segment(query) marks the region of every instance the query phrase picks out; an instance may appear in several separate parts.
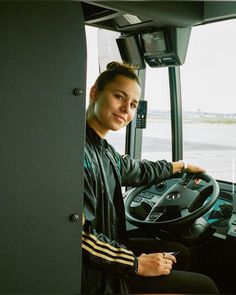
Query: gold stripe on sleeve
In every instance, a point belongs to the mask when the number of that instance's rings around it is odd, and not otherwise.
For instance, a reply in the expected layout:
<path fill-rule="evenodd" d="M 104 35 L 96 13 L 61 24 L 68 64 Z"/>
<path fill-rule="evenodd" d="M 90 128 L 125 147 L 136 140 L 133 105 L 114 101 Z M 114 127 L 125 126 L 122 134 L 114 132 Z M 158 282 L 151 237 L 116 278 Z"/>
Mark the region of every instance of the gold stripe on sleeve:
<path fill-rule="evenodd" d="M 99 245 L 108 247 L 109 249 L 115 252 L 121 251 L 122 252 L 126 253 L 126 254 L 131 256 L 133 259 L 133 255 L 132 251 L 119 247 L 120 248 L 116 248 L 108 243 L 103 242 L 98 239 L 95 235 L 87 233 L 83 231 L 83 235 L 88 238 L 93 239 L 95 243 L 99 244 Z"/>
<path fill-rule="evenodd" d="M 100 257 L 106 260 L 113 262 L 117 262 L 128 265 L 133 266 L 133 262 L 123 260 L 119 259 L 114 259 L 110 257 L 103 254 L 99 253 L 95 251 L 89 247 L 88 247 L 84 244 L 82 244 L 82 248 L 83 248 L 95 256 Z"/>
<path fill-rule="evenodd" d="M 82 213 L 82 226 L 86 225 L 85 224 L 85 217 L 83 211 Z"/>
<path fill-rule="evenodd" d="M 85 242 L 89 244 L 93 247 L 92 248 L 105 253 L 106 254 L 107 254 L 111 256 L 118 257 L 120 258 L 117 258 L 117 260 L 122 258 L 125 259 L 131 260 L 134 261 L 134 257 L 130 255 L 127 255 L 122 253 L 118 253 L 99 246 L 95 243 L 92 241 L 88 239 L 86 239 L 83 237 L 82 236 L 82 241 L 87 241 Z"/>

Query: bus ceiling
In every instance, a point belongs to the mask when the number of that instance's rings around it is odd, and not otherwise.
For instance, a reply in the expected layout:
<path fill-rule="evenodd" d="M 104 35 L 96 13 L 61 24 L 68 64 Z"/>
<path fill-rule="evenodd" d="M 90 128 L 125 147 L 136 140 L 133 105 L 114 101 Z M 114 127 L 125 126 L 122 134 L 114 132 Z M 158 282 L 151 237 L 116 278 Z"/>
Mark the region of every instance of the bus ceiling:
<path fill-rule="evenodd" d="M 236 17 L 236 1 L 82 1 L 83 10 L 84 10 L 85 23 L 100 28 L 129 33 L 147 30 L 152 30 L 156 28 L 173 26 L 176 27 L 192 27 L 194 26 Z"/>
<path fill-rule="evenodd" d="M 236 2 L 212 1 L 114 1 L 86 1 L 82 3 L 86 25 L 90 25 L 99 28 L 120 32 L 121 36 L 117 40 L 117 42 L 122 60 L 129 63 L 139 66 L 140 69 L 145 68 L 145 61 L 151 67 L 169 67 L 178 66 L 184 64 L 190 37 L 192 27 L 203 24 L 236 17 Z"/>

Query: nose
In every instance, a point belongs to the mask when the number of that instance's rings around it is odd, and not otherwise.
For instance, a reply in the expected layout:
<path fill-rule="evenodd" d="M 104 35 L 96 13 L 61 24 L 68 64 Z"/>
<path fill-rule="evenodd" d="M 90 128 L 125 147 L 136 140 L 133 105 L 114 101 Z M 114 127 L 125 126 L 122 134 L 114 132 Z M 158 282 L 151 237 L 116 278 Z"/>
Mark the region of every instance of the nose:
<path fill-rule="evenodd" d="M 120 109 L 123 113 L 128 114 L 130 110 L 130 103 L 128 101 L 124 101 L 121 106 Z"/>

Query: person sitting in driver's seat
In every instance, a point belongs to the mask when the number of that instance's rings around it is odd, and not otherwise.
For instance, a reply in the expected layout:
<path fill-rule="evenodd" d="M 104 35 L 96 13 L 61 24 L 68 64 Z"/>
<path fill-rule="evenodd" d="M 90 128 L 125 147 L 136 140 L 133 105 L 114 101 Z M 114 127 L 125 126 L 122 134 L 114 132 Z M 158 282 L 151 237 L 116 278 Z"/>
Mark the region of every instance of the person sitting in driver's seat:
<path fill-rule="evenodd" d="M 219 293 L 217 286 L 210 278 L 202 274 L 186 271 L 189 258 L 188 249 L 179 243 L 154 239 L 140 238 L 133 239 L 126 237 L 125 214 L 121 186 L 133 187 L 157 183 L 169 178 L 183 169 L 184 162 L 169 162 L 165 160 L 152 161 L 132 159 L 128 156 L 122 156 L 106 141 L 105 137 L 109 130 L 116 131 L 128 125 L 134 117 L 140 99 L 141 89 L 139 80 L 135 72 L 135 68 L 130 65 L 114 62 L 107 64 L 107 69 L 99 75 L 95 83 L 90 90 L 90 101 L 87 111 L 86 140 L 84 164 L 84 196 L 83 219 L 82 248 L 82 294 L 149 293 Z M 196 173 L 206 171 L 198 166 L 188 164 L 187 169 L 188 173 Z M 180 251 L 176 257 L 170 253 Z"/>

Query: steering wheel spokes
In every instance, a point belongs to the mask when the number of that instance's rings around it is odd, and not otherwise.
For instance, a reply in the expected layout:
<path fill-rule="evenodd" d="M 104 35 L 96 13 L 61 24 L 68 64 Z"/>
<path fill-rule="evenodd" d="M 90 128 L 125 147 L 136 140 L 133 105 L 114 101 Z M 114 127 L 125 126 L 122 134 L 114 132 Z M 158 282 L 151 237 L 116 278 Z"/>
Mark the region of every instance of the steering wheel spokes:
<path fill-rule="evenodd" d="M 145 221 L 148 222 L 157 222 L 158 219 L 163 215 L 165 211 L 164 210 L 162 211 L 157 211 L 153 210 L 155 211 L 151 211 L 148 215 Z"/>
<path fill-rule="evenodd" d="M 187 217 L 190 213 L 189 209 L 187 208 L 183 208 L 180 212 L 181 217 L 183 218 Z"/>
<path fill-rule="evenodd" d="M 213 206 L 217 199 L 219 194 L 219 186 L 215 179 L 205 173 L 193 174 L 186 173 L 178 182 L 171 187 L 161 196 L 157 200 L 152 206 L 149 206 L 149 210 L 142 220 L 133 215 L 130 209 L 131 208 L 131 204 L 134 200 L 142 191 L 146 190 L 150 186 L 146 186 L 132 190 L 127 196 L 125 200 L 125 207 L 127 219 L 133 224 L 139 226 L 152 224 L 161 227 L 176 226 L 194 222 L 198 218 L 206 213 Z M 203 184 L 197 186 L 195 183 L 196 179 L 203 180 Z"/>

